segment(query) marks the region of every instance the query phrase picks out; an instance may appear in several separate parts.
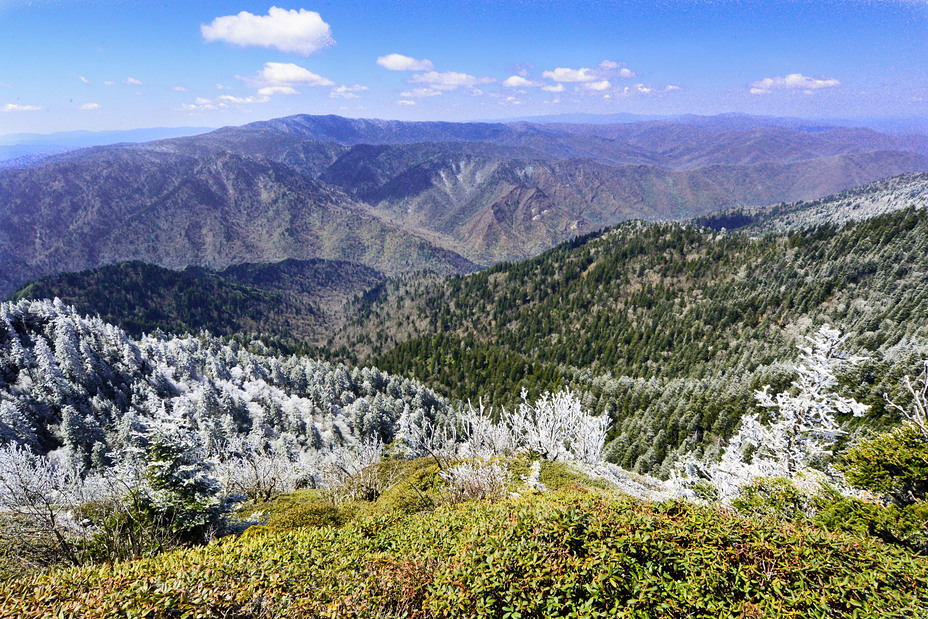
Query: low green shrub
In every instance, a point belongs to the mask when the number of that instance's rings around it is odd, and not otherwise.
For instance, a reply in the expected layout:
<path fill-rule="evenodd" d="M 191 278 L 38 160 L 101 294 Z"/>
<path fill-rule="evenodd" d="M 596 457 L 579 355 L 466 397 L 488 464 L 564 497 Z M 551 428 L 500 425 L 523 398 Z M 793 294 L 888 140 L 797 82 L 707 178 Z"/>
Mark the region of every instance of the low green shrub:
<path fill-rule="evenodd" d="M 891 431 L 863 441 L 848 451 L 840 465 L 849 483 L 889 497 L 898 505 L 907 505 L 925 501 L 928 497 L 928 440 L 908 423 Z"/>
<path fill-rule="evenodd" d="M 786 521 L 809 520 L 820 505 L 823 496 L 815 494 L 799 489 L 791 480 L 784 478 L 757 478 L 742 488 L 740 494 L 731 504 L 744 515 L 774 518 Z"/>
<path fill-rule="evenodd" d="M 341 527 L 315 527 L 287 530 L 254 527 L 239 537 L 142 560 L 66 570 L 0 584 L 0 617 L 29 617 L 55 613 L 60 617 L 330 617 L 713 617 L 919 617 L 928 614 L 928 559 L 864 537 L 766 518 L 747 518 L 726 510 L 677 502 L 652 504 L 591 493 L 553 492 L 490 503 L 480 502 L 441 506 L 433 512 L 402 516 L 377 515 L 357 518 Z"/>
<path fill-rule="evenodd" d="M 299 504 L 288 510 L 277 514 L 267 520 L 267 526 L 276 529 L 290 529 L 311 526 L 340 526 L 349 520 L 354 515 L 351 511 L 339 508 L 329 503 L 318 502 Z"/>

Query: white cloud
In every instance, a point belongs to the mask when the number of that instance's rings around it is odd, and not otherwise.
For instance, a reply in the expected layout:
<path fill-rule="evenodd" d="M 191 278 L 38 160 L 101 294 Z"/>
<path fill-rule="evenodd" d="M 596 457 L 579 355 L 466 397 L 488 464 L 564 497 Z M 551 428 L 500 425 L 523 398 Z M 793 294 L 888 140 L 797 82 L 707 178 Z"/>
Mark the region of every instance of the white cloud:
<path fill-rule="evenodd" d="M 109 86 L 115 85 L 117 83 L 114 81 L 110 80 L 106 80 L 105 82 L 104 80 L 104 85 Z"/>
<path fill-rule="evenodd" d="M 360 97 L 358 93 L 370 90 L 365 86 L 356 84 L 353 86 L 344 86 L 346 85 L 339 86 L 330 91 L 330 98 L 336 98 L 355 99 Z"/>
<path fill-rule="evenodd" d="M 197 97 L 193 104 L 181 104 L 180 110 L 192 111 L 213 110 L 227 109 L 232 105 L 245 105 L 266 103 L 271 100 L 270 96 L 259 91 L 258 96 L 238 97 L 230 95 L 221 95 L 213 99 Z"/>
<path fill-rule="evenodd" d="M 451 72 L 453 71 L 441 72 L 432 71 L 416 75 L 409 81 L 416 83 L 420 83 L 429 84 L 432 88 L 440 90 L 452 90 L 462 87 L 472 87 L 478 84 L 485 84 L 494 81 L 492 78 L 479 78 L 463 73 Z"/>
<path fill-rule="evenodd" d="M 377 58 L 377 64 L 391 71 L 431 71 L 434 67 L 433 63 L 427 59 L 417 59 L 395 53 L 393 53 Z"/>
<path fill-rule="evenodd" d="M 292 63 L 286 63 L 268 62 L 256 76 L 235 76 L 247 86 L 262 89 L 272 87 L 287 87 L 292 88 L 296 86 L 335 86 L 334 82 L 324 77 L 311 72 L 304 68 Z M 289 92 L 286 94 L 295 94 Z"/>
<path fill-rule="evenodd" d="M 258 89 L 257 93 L 262 96 L 283 95 L 295 95 L 300 93 L 296 89 L 290 86 L 269 86 Z"/>
<path fill-rule="evenodd" d="M 668 85 L 665 87 L 665 91 L 669 92 L 674 91 L 679 91 L 683 89 L 679 86 L 673 85 Z"/>
<path fill-rule="evenodd" d="M 556 93 L 562 92 L 566 89 L 562 83 L 559 83 L 555 85 L 547 85 L 542 87 L 542 90 L 549 92 Z"/>
<path fill-rule="evenodd" d="M 608 80 L 600 80 L 602 81 L 590 82 L 584 84 L 585 88 L 596 91 L 601 91 L 605 90 L 609 88 L 611 84 Z"/>
<path fill-rule="evenodd" d="M 96 103 L 84 103 L 78 108 L 83 111 L 97 110 L 101 108 L 100 104 Z"/>
<path fill-rule="evenodd" d="M 127 77 L 123 82 L 124 84 L 129 85 L 143 85 L 143 82 L 132 77 Z"/>
<path fill-rule="evenodd" d="M 246 97 L 237 97 L 229 95 L 221 95 L 215 99 L 221 103 L 247 104 L 260 103 L 265 103 L 269 101 L 270 97 L 265 95 L 256 97 L 252 96 Z"/>
<path fill-rule="evenodd" d="M 173 86 L 171 90 L 177 92 L 186 92 L 189 90 L 188 89 L 182 86 Z"/>
<path fill-rule="evenodd" d="M 274 47 L 284 52 L 301 54 L 307 56 L 319 50 L 334 44 L 329 25 L 323 21 L 318 12 L 304 10 L 288 10 L 272 6 L 267 15 L 259 16 L 242 10 L 238 15 L 218 17 L 209 25 L 201 24 L 201 33 L 206 41 L 223 41 L 244 47 L 249 46 Z"/>
<path fill-rule="evenodd" d="M 513 75 L 508 78 L 501 83 L 507 87 L 536 87 L 540 85 L 538 83 L 525 78 L 525 77 L 517 75 Z"/>
<path fill-rule="evenodd" d="M 0 111 L 5 112 L 14 112 L 37 111 L 43 109 L 39 106 L 29 105 L 23 105 L 10 103 L 6 103 L 3 107 L 0 107 Z"/>
<path fill-rule="evenodd" d="M 2 82 L 0 82 L 0 88 L 12 89 L 13 87 L 9 84 Z"/>
<path fill-rule="evenodd" d="M 749 92 L 752 94 L 768 94 L 774 90 L 794 90 L 811 91 L 823 88 L 827 88 L 840 86 L 840 82 L 834 78 L 813 78 L 805 76 L 800 73 L 794 73 L 783 77 L 765 78 L 751 84 Z"/>
<path fill-rule="evenodd" d="M 220 106 L 211 100 L 197 96 L 193 104 L 182 104 L 180 109 L 189 111 L 210 110 L 218 109 Z M 227 105 L 223 105 L 220 107 L 228 107 Z"/>
<path fill-rule="evenodd" d="M 90 84 L 89 80 L 84 76 L 82 75 L 78 75 L 76 76 L 82 83 L 86 84 Z"/>
<path fill-rule="evenodd" d="M 443 91 L 433 88 L 424 88 L 420 87 L 407 91 L 401 92 L 400 96 L 411 98 L 416 98 L 438 96 L 444 93 Z"/>
<path fill-rule="evenodd" d="M 587 82 L 594 81 L 596 77 L 590 68 L 573 69 L 560 67 L 550 71 L 544 71 L 542 75 L 545 78 L 557 82 Z"/>
<path fill-rule="evenodd" d="M 398 100 L 397 103 L 398 105 L 409 106 L 413 106 L 417 103 L 413 100 Z"/>
<path fill-rule="evenodd" d="M 624 78 L 632 78 L 636 76 L 636 73 L 630 70 L 625 64 L 609 60 L 603 60 L 599 65 L 599 69 L 610 73 L 614 73 L 618 76 Z"/>
<path fill-rule="evenodd" d="M 215 86 L 217 90 L 231 90 L 231 87 L 227 86 L 224 85 L 220 83 L 216 83 Z"/>

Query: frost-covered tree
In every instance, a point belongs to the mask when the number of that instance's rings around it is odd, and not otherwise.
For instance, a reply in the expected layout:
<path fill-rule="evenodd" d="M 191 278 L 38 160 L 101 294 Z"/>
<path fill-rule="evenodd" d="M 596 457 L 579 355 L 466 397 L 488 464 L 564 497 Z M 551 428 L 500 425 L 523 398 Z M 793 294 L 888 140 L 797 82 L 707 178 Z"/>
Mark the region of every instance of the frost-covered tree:
<path fill-rule="evenodd" d="M 847 338 L 837 330 L 824 326 L 815 335 L 808 338 L 809 346 L 800 346 L 801 355 L 795 369 L 797 376 L 790 390 L 771 395 L 769 385 L 754 393 L 758 403 L 769 410 L 769 422 L 763 422 L 757 414 L 745 415 L 740 429 L 730 441 L 720 461 L 710 465 L 705 472 L 720 491 L 723 498 L 735 496 L 744 485 L 759 477 L 776 477 L 808 482 L 817 485 L 823 473 L 819 465 L 828 448 L 842 432 L 836 414 L 863 416 L 869 407 L 834 392 L 837 385 L 836 371 L 841 364 L 849 365 L 862 361 L 861 357 L 849 355 L 841 349 Z M 685 465 L 693 473 L 696 463 L 692 461 Z"/>
<path fill-rule="evenodd" d="M 13 443 L 0 447 L 0 507 L 5 513 L 20 516 L 6 525 L 24 528 L 22 541 L 28 544 L 31 539 L 53 538 L 61 556 L 68 562 L 77 565 L 81 560 L 74 540 L 85 533 L 80 525 L 71 517 L 71 511 L 74 506 L 90 498 L 84 491 L 84 481 L 77 469 L 67 463 L 30 452 L 28 448 Z"/>
<path fill-rule="evenodd" d="M 601 461 L 610 420 L 607 415 L 594 416 L 585 411 L 579 398 L 570 390 L 562 391 L 555 394 L 545 393 L 533 402 L 529 402 L 527 393 L 524 389 L 522 393 L 523 402 L 513 411 L 502 410 L 499 423 L 491 421 L 491 411 L 486 410 L 481 402 L 477 409 L 470 405 L 461 418 L 466 448 L 472 453 L 485 457 L 491 454 L 500 455 L 520 449 L 537 454 L 548 460 L 577 460 L 593 466 Z"/>
<path fill-rule="evenodd" d="M 902 382 L 912 398 L 910 406 L 907 408 L 896 403 L 887 394 L 883 394 L 888 404 L 902 414 L 907 424 L 919 432 L 924 439 L 928 442 L 928 359 L 922 362 L 924 367 L 920 377 L 916 379 L 914 383 L 911 377 L 906 375 Z"/>

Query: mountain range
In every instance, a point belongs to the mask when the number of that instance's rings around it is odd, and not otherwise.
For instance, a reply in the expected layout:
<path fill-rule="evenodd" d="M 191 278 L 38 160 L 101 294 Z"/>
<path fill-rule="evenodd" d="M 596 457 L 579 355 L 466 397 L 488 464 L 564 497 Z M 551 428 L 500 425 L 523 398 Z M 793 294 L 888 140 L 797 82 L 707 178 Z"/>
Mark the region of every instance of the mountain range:
<path fill-rule="evenodd" d="M 352 261 L 391 275 L 423 269 L 463 274 L 498 262 L 526 259 L 562 241 L 630 219 L 662 220 L 706 215 L 725 208 L 818 198 L 871 181 L 904 173 L 928 171 L 928 137 L 884 135 L 867 129 L 771 123 L 768 118 L 701 117 L 601 125 L 583 124 L 402 122 L 301 115 L 147 143 L 106 146 L 68 152 L 22 167 L 0 171 L 0 295 L 6 296 L 24 282 L 44 276 L 136 260 L 172 269 L 194 266 L 220 270 L 235 264 L 320 259 Z"/>

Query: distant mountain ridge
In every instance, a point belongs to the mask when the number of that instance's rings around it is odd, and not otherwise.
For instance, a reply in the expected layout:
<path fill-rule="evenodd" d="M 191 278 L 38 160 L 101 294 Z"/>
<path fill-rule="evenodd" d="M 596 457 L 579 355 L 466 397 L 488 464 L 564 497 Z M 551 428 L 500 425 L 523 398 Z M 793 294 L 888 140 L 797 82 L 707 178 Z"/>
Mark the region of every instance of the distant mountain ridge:
<path fill-rule="evenodd" d="M 25 134 L 8 134 L 0 136 L 0 169 L 12 167 L 22 167 L 33 164 L 48 156 L 84 148 L 122 143 L 134 143 L 194 135 L 213 130 L 205 127 L 157 127 L 126 130 L 96 131 L 71 131 L 42 134 L 31 133 Z"/>
<path fill-rule="evenodd" d="M 677 219 L 709 214 L 719 209 L 817 198 L 882 178 L 912 172 L 928 172 L 928 137 L 890 136 L 863 129 L 829 128 L 813 131 L 773 125 L 768 119 L 710 118 L 600 125 L 409 122 L 300 115 L 141 144 L 99 147 L 62 154 L 29 168 L 0 171 L 0 295 L 7 295 L 25 280 L 136 259 L 175 270 L 190 265 L 219 269 L 238 263 L 320 258 L 355 262 L 391 274 L 426 268 L 445 273 L 470 271 L 497 262 L 528 258 L 564 240 L 629 219 Z"/>

